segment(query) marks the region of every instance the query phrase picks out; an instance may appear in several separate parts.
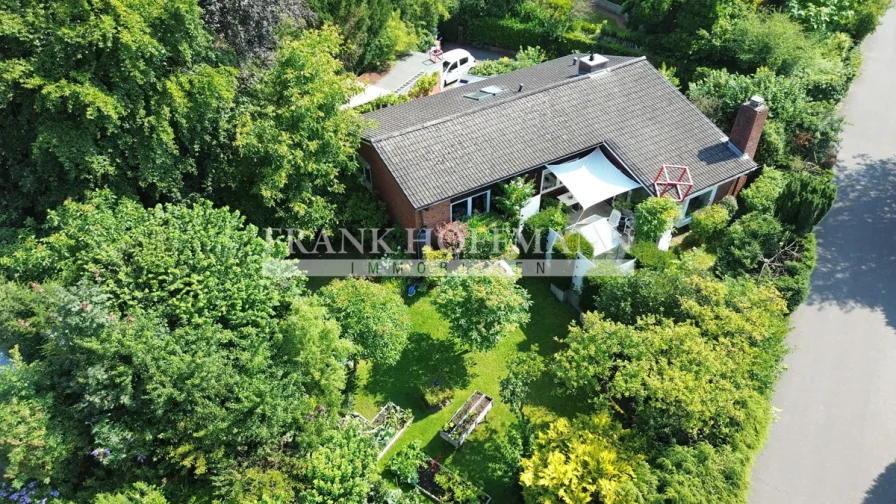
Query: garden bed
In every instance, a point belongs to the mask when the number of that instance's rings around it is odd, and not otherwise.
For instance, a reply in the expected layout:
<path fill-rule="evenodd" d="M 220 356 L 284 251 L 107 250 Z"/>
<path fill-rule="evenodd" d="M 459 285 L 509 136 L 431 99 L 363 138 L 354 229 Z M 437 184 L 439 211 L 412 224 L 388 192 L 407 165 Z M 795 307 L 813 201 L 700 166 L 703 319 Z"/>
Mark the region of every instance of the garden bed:
<path fill-rule="evenodd" d="M 379 450 L 377 457 L 378 461 L 403 433 L 413 420 L 413 416 L 410 410 L 402 409 L 390 401 L 382 408 L 372 420 L 369 420 L 359 413 L 354 412 L 353 416 L 364 423 L 366 427 L 365 434 L 372 436 Z"/>
<path fill-rule="evenodd" d="M 440 436 L 458 449 L 477 425 L 483 421 L 493 405 L 493 399 L 477 390 L 471 396 L 451 418 L 443 427 L 440 431 Z"/>
<path fill-rule="evenodd" d="M 419 469 L 419 479 L 416 488 L 429 498 L 437 502 L 452 503 L 473 503 L 488 504 L 492 501 L 489 495 L 474 488 L 473 485 L 463 480 L 455 473 L 445 468 L 435 460 L 431 459 Z M 448 480 L 452 481 L 454 485 L 459 485 L 463 488 L 445 489 L 437 482 L 436 475 L 440 473 L 450 476 Z M 472 497 L 468 499 L 454 497 L 461 495 Z"/>

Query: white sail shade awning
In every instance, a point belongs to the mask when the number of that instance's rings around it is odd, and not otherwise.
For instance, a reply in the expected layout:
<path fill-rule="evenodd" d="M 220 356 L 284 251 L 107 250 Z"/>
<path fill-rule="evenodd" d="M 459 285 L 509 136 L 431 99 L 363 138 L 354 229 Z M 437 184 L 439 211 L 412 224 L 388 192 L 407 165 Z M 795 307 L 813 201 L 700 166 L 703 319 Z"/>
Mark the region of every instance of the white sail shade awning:
<path fill-rule="evenodd" d="M 583 209 L 588 208 L 619 194 L 621 194 L 642 186 L 624 174 L 611 163 L 598 148 L 585 157 L 565 163 L 553 165 L 549 164 L 547 168 L 568 188 Z"/>

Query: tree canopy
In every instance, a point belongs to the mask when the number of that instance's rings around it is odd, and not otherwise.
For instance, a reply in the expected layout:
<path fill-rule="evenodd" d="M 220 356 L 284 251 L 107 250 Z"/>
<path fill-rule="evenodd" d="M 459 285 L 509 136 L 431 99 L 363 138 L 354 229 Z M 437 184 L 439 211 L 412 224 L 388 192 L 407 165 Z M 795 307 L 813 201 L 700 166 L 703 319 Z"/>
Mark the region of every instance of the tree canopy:
<path fill-rule="evenodd" d="M 21 420 L 0 429 L 0 457 L 11 462 L 6 473 L 17 481 L 40 480 L 73 496 L 114 489 L 135 476 L 154 482 L 164 478 L 180 483 L 165 492 L 215 492 L 207 478 L 225 477 L 236 463 L 252 468 L 273 457 L 306 457 L 334 427 L 334 417 L 345 383 L 344 363 L 353 348 L 317 301 L 304 294 L 301 277 L 281 274 L 290 269 L 276 268 L 284 247 L 266 243 L 236 215 L 202 201 L 190 207 L 169 205 L 148 209 L 105 192 L 92 195 L 86 203 L 70 202 L 50 214 L 43 238 L 28 238 L 2 264 L 9 281 L 0 287 L 0 345 L 15 347 L 13 365 L 0 374 L 3 417 Z"/>
<path fill-rule="evenodd" d="M 195 0 L 63 1 L 30 0 L 4 4 L 0 36 L 0 113 L 11 120 L 0 122 L 0 178 L 6 181 L 0 189 L 0 224 L 17 225 L 26 217 L 39 216 L 71 196 L 78 197 L 86 190 L 108 186 L 120 192 L 138 195 L 148 202 L 178 200 L 200 187 L 201 178 L 220 164 L 227 149 L 225 130 L 236 89 L 236 71 L 219 63 Z"/>
<path fill-rule="evenodd" d="M 433 301 L 437 310 L 449 323 L 451 335 L 462 345 L 475 350 L 487 350 L 493 348 L 506 333 L 516 327 L 524 325 L 529 321 L 530 296 L 526 290 L 516 284 L 517 277 L 509 274 L 499 267 L 493 266 L 457 271 L 447 276 L 442 282 Z"/>

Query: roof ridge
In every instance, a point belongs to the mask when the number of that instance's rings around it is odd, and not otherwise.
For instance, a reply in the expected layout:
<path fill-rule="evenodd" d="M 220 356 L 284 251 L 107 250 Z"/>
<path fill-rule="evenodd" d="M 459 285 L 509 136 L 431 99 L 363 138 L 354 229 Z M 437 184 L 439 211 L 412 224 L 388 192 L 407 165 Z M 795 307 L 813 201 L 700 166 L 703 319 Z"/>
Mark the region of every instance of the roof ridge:
<path fill-rule="evenodd" d="M 647 61 L 645 55 L 628 61 L 624 61 L 606 69 L 606 71 L 595 74 L 588 74 L 578 75 L 541 87 L 527 91 L 514 93 L 510 96 L 492 102 L 479 107 L 459 112 L 423 123 L 418 124 L 380 136 L 374 136 L 369 139 L 370 143 L 376 143 L 417 131 L 449 121 L 470 115 L 529 96 L 573 83 L 593 78 L 600 75 L 638 63 Z"/>

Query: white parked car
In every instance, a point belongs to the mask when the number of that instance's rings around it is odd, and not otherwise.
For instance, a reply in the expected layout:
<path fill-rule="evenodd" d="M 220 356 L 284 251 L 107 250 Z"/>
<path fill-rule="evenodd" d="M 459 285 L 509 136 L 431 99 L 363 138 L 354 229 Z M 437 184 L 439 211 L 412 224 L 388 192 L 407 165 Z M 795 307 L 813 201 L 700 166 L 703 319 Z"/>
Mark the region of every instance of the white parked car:
<path fill-rule="evenodd" d="M 457 81 L 461 75 L 466 74 L 476 65 L 476 60 L 468 51 L 461 49 L 454 49 L 444 53 L 442 57 L 441 78 L 442 88 Z"/>

